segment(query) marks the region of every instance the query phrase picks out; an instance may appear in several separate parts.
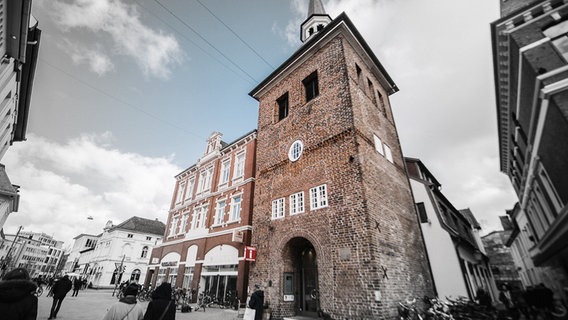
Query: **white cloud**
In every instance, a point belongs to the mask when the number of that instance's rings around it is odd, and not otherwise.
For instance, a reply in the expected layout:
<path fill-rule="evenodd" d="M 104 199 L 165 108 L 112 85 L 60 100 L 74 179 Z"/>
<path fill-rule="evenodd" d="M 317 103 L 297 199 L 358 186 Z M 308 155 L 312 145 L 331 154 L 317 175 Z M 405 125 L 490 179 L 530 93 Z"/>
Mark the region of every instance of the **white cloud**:
<path fill-rule="evenodd" d="M 69 41 L 65 41 L 68 51 L 74 64 L 87 64 L 90 70 L 100 76 L 102 76 L 106 74 L 114 69 L 114 65 L 108 55 L 105 54 L 101 48 L 91 49 L 86 47 L 82 47 L 75 45 Z"/>
<path fill-rule="evenodd" d="M 3 160 L 12 183 L 20 186 L 20 204 L 19 211 L 10 215 L 5 226 L 8 232 L 14 232 L 18 225 L 24 225 L 26 230 L 48 233 L 69 245 L 72 238 L 81 233 L 99 234 L 107 220 L 111 220 L 116 224 L 134 216 L 138 216 L 152 219 L 156 218 L 165 223 L 174 184 L 174 175 L 182 170 L 171 163 L 171 159 L 161 158 L 150 158 L 132 153 L 124 153 L 112 148 L 112 136 L 108 133 L 100 135 L 84 135 L 60 144 L 32 134 L 28 135 L 28 141 L 13 145 Z M 93 216 L 95 220 L 88 220 L 87 216 Z"/>
<path fill-rule="evenodd" d="M 53 3 L 53 13 L 56 17 L 55 21 L 66 30 L 77 29 L 88 30 L 100 37 L 104 35 L 110 36 L 115 52 L 133 58 L 140 67 L 145 75 L 150 75 L 165 79 L 169 77 L 172 67 L 181 62 L 182 54 L 180 47 L 175 37 L 160 31 L 155 31 L 142 23 L 136 6 L 123 3 L 119 0 L 78 0 L 72 3 L 57 1 Z M 99 69 L 107 66 L 104 59 L 100 60 L 91 60 Z"/>

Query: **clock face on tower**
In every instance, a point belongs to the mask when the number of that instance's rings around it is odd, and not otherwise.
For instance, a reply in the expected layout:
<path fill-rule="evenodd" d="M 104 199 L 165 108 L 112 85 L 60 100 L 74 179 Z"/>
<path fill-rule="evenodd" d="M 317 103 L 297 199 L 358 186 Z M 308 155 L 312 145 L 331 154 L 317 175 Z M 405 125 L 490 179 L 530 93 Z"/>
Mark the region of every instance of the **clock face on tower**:
<path fill-rule="evenodd" d="M 297 161 L 301 156 L 303 151 L 303 145 L 302 141 L 298 140 L 296 140 L 290 147 L 288 154 L 289 160 L 293 162 Z"/>

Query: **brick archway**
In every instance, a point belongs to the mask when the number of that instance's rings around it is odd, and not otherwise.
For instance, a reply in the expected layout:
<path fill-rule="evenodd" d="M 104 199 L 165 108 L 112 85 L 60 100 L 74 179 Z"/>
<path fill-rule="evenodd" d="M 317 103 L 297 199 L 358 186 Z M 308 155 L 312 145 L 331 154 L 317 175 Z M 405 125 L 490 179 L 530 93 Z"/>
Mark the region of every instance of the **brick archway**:
<path fill-rule="evenodd" d="M 293 309 L 294 314 L 302 316 L 312 317 L 316 317 L 319 309 L 319 270 L 318 261 L 320 258 L 316 249 L 313 243 L 305 237 L 297 236 L 289 239 L 282 248 L 281 252 L 284 271 L 284 276 L 282 286 L 287 301 L 294 301 L 287 306 Z"/>

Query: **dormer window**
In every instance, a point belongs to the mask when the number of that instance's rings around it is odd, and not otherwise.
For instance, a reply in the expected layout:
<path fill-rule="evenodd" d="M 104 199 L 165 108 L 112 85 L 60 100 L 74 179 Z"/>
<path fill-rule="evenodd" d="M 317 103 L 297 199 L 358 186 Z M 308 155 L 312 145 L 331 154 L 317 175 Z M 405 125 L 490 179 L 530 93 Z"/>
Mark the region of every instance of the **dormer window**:
<path fill-rule="evenodd" d="M 312 34 L 313 36 L 314 30 L 313 28 L 309 28 L 308 32 L 310 37 Z"/>
<path fill-rule="evenodd" d="M 319 31 L 323 30 L 324 26 L 321 24 L 320 23 L 317 27 L 317 31 Z"/>

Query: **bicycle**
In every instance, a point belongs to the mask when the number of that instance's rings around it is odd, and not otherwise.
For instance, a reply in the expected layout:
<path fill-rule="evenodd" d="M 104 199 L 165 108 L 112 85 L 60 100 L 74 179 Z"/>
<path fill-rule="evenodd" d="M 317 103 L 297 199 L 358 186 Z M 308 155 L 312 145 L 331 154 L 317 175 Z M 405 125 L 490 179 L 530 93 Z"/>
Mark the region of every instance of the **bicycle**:
<path fill-rule="evenodd" d="M 138 301 L 143 302 L 151 299 L 151 296 L 153 292 L 153 290 L 149 288 L 143 288 L 137 295 L 137 299 Z"/>
<path fill-rule="evenodd" d="M 195 308 L 195 311 L 197 311 L 202 308 L 205 313 L 205 309 L 208 303 L 208 301 L 206 301 L 206 297 L 209 297 L 203 294 L 205 293 L 200 293 L 199 295 L 197 304 Z"/>

